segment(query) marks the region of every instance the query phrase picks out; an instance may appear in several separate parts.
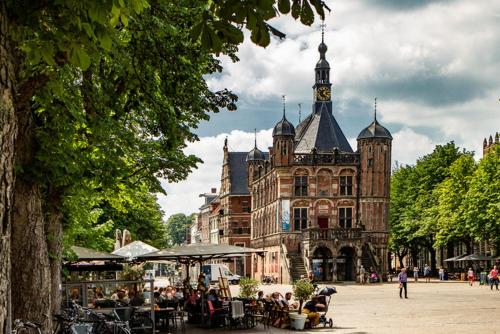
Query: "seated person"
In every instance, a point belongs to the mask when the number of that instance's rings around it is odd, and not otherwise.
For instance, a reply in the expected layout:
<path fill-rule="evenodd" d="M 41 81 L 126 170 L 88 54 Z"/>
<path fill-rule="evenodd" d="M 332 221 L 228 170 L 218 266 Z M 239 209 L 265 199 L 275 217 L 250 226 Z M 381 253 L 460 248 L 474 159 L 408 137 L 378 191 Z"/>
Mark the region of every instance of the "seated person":
<path fill-rule="evenodd" d="M 185 303 L 184 309 L 189 313 L 193 314 L 194 313 L 199 313 L 201 309 L 200 305 L 199 304 L 199 297 L 196 291 L 192 289 L 191 289 L 188 297 Z"/>
<path fill-rule="evenodd" d="M 287 292 L 285 295 L 285 297 L 282 302 L 285 303 L 290 310 L 297 310 L 298 308 L 298 303 L 296 302 L 292 302 L 292 294 L 291 292 Z"/>
<path fill-rule="evenodd" d="M 222 302 L 219 297 L 215 289 L 210 289 L 209 294 L 208 292 L 207 300 L 212 302 L 213 307 L 216 308 L 221 308 L 222 306 Z"/>
<path fill-rule="evenodd" d="M 144 305 L 145 300 L 144 299 L 142 292 L 138 291 L 137 292 L 131 291 L 129 293 L 129 300 L 130 298 L 129 305 L 132 306 L 140 306 Z"/>
<path fill-rule="evenodd" d="M 128 305 L 129 300 L 125 291 L 126 290 L 118 290 L 116 293 L 116 301 L 118 305 L 123 305 L 121 306 Z"/>
<path fill-rule="evenodd" d="M 313 327 L 319 324 L 320 314 L 319 316 L 318 309 L 322 309 L 326 306 L 318 302 L 318 297 L 313 295 L 312 299 L 305 304 L 302 312 L 307 315 L 309 320 L 310 320 L 311 327 Z"/>

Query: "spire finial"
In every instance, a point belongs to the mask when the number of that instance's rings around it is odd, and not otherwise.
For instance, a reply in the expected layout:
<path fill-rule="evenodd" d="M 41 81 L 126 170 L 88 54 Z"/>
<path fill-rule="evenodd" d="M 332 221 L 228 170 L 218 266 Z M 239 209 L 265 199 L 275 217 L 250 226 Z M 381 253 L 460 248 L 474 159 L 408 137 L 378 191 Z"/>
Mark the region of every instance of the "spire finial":
<path fill-rule="evenodd" d="M 285 118 L 285 114 L 286 102 L 286 95 L 282 95 L 283 112 L 283 118 Z"/>
<path fill-rule="evenodd" d="M 375 97 L 374 102 L 374 121 L 377 122 L 377 97 Z"/>
<path fill-rule="evenodd" d="M 323 17 L 322 22 L 320 26 L 321 26 L 321 33 L 322 39 L 322 43 L 324 43 L 324 30 L 326 25 L 324 19 Z"/>
<path fill-rule="evenodd" d="M 301 107 L 302 103 L 298 103 L 299 111 L 299 124 L 301 121 Z"/>
<path fill-rule="evenodd" d="M 254 129 L 254 148 L 257 148 L 257 143 L 256 139 L 257 141 L 256 128 L 254 128 Z"/>

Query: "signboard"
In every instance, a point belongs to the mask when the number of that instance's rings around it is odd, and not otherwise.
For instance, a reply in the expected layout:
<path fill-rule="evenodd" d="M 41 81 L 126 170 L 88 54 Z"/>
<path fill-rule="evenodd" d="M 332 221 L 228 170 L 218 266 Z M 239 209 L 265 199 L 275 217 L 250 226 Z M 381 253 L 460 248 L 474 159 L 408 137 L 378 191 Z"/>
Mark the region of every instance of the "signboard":
<path fill-rule="evenodd" d="M 281 219 L 282 231 L 285 232 L 289 232 L 290 230 L 290 200 L 288 199 L 282 199 L 281 202 Z"/>

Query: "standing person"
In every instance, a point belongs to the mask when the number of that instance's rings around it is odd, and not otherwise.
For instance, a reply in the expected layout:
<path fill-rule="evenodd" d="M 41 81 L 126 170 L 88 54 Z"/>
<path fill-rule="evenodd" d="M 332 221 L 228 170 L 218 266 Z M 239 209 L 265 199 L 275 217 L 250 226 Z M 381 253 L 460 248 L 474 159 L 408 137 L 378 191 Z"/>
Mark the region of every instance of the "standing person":
<path fill-rule="evenodd" d="M 406 298 L 408 298 L 407 293 L 407 282 L 408 278 L 407 276 L 406 269 L 404 268 L 402 268 L 400 273 L 398 274 L 399 290 L 399 294 L 401 299 L 402 297 L 402 292 L 404 288 L 405 299 Z"/>
<path fill-rule="evenodd" d="M 443 281 L 444 279 L 444 272 L 445 272 L 443 267 L 441 266 L 440 265 L 439 272 L 439 280 Z"/>
<path fill-rule="evenodd" d="M 360 273 L 360 282 L 361 284 L 365 284 L 366 276 L 365 278 L 366 271 L 363 266 L 364 265 L 361 265 L 359 273 Z"/>
<path fill-rule="evenodd" d="M 468 272 L 467 273 L 469 284 L 471 286 L 473 286 L 474 282 L 474 270 L 473 272 L 472 268 L 469 268 Z"/>
<path fill-rule="evenodd" d="M 493 288 L 493 284 L 494 286 L 495 284 L 497 292 L 499 290 L 498 285 L 499 283 L 497 266 L 495 265 L 489 274 L 490 281 L 490 285 L 491 291 Z"/>
<path fill-rule="evenodd" d="M 414 266 L 413 271 L 414 281 L 416 282 L 418 281 L 419 269 L 417 266 Z"/>
<path fill-rule="evenodd" d="M 424 276 L 426 283 L 430 283 L 431 271 L 431 269 L 429 265 L 427 264 L 425 264 L 424 269 Z"/>

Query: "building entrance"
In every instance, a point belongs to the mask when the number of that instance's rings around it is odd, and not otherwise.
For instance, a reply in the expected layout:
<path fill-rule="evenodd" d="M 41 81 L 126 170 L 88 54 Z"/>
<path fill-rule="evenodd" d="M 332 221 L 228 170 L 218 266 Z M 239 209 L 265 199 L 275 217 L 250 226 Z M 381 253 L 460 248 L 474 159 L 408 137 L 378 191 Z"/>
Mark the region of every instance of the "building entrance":
<path fill-rule="evenodd" d="M 312 261 L 312 267 L 314 279 L 316 281 L 330 281 L 334 278 L 332 277 L 333 269 L 333 259 L 331 251 L 326 247 L 319 247 L 314 251 Z"/>
<path fill-rule="evenodd" d="M 340 281 L 351 281 L 355 280 L 356 276 L 355 259 L 355 250 L 351 247 L 345 247 L 341 248 L 337 257 L 337 279 Z"/>

